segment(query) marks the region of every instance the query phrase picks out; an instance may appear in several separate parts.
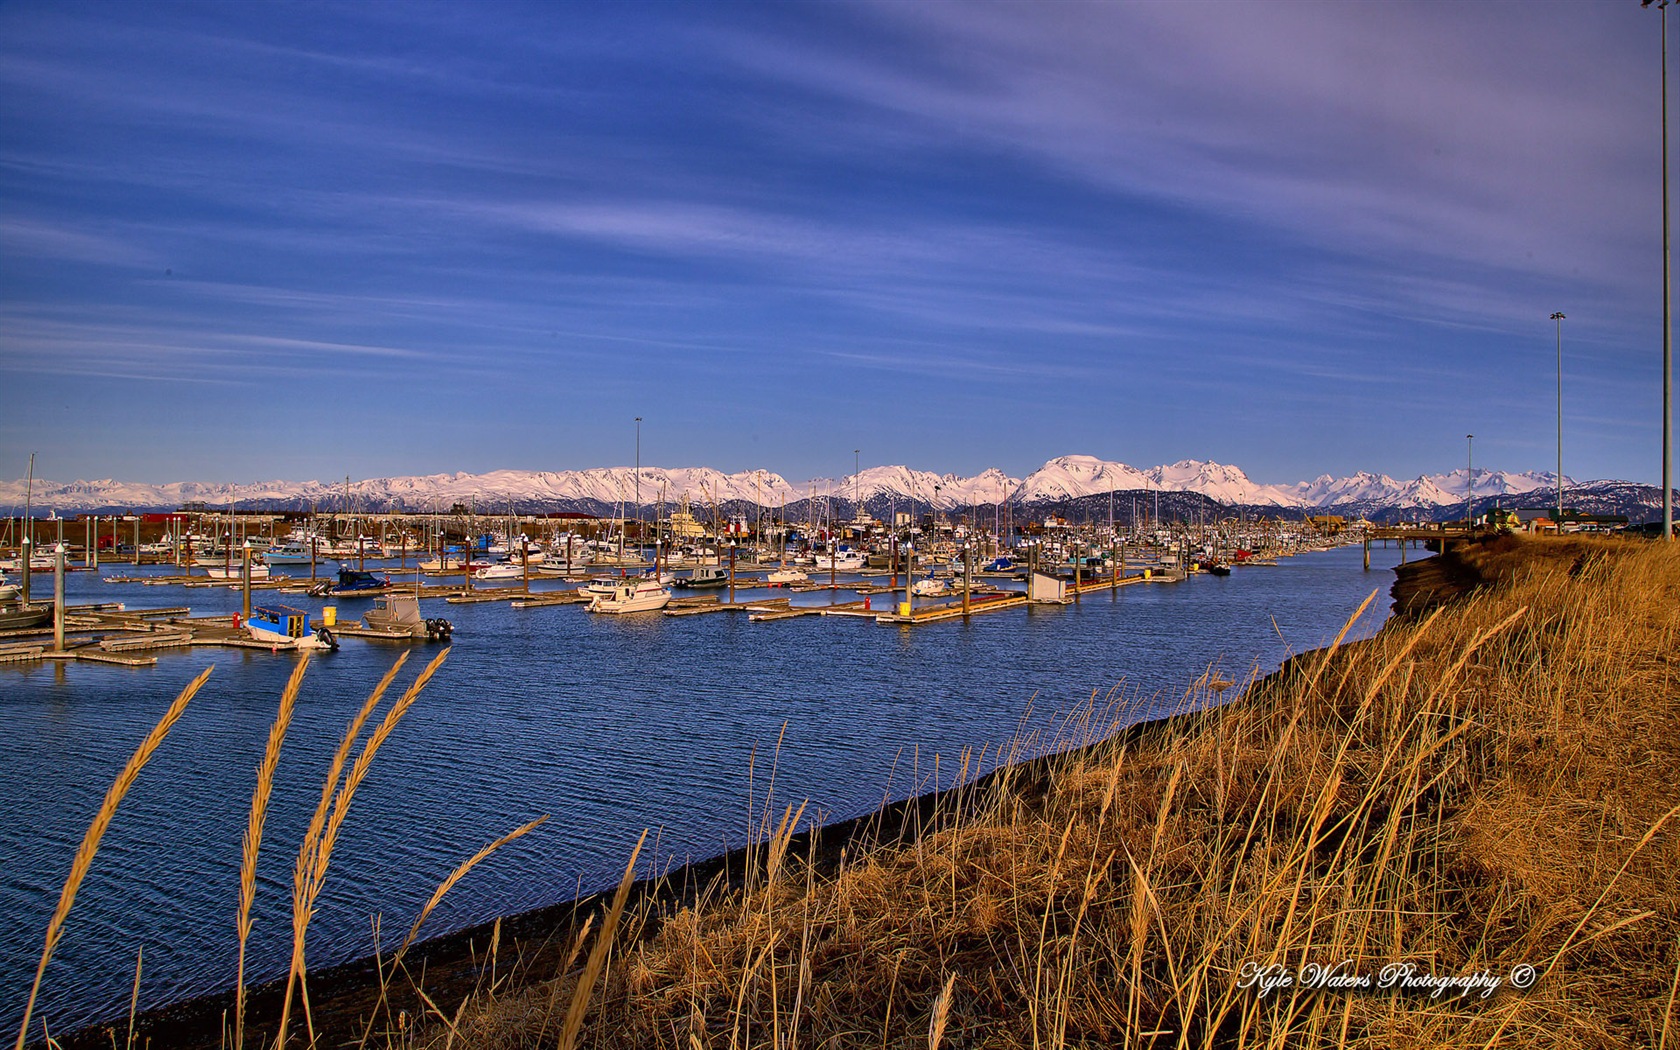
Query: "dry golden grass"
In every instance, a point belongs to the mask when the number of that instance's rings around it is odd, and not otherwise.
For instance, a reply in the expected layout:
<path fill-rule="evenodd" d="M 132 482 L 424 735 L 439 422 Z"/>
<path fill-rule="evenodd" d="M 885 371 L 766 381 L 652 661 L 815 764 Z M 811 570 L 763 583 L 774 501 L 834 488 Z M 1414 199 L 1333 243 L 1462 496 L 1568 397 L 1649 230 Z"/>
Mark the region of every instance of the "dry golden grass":
<path fill-rule="evenodd" d="M 240 895 L 236 928 L 238 943 L 235 995 L 235 1016 L 231 1036 L 236 1050 L 242 1050 L 244 1041 L 246 996 L 245 977 L 246 948 L 252 927 L 252 911 L 256 888 L 256 866 L 276 769 L 304 675 L 309 665 L 309 654 L 304 652 L 283 691 L 275 721 L 271 726 L 263 758 L 259 766 L 242 849 L 240 880 Z"/>
<path fill-rule="evenodd" d="M 553 1046 L 552 1003 L 591 1001 L 577 1045 L 596 1047 L 1290 1047 L 1675 1046 L 1679 1044 L 1680 870 L 1680 554 L 1657 544 L 1504 542 L 1470 556 L 1491 587 L 1420 620 L 1394 623 L 1372 641 L 1302 658 L 1233 703 L 1091 745 L 962 795 L 914 844 L 876 850 L 828 871 L 788 847 L 798 818 L 767 822 L 766 861 L 742 889 L 715 892 L 671 915 L 632 908 L 616 938 L 603 929 L 581 975 L 572 965 L 488 990 L 445 1026 L 389 1038 L 390 1045 Z M 1238 986 L 1245 966 L 1337 966 L 1369 975 L 1394 962 L 1446 977 L 1535 967 L 1534 986 L 1490 995 L 1344 994 L 1292 986 L 1263 995 Z M 1105 712 L 1092 710 L 1080 725 L 1107 727 Z"/>
<path fill-rule="evenodd" d="M 550 973 L 521 962 L 498 974 L 498 923 L 473 994 L 445 1010 L 401 963 L 427 914 L 463 873 L 536 822 L 495 841 L 445 879 L 390 963 L 381 962 L 371 1013 L 318 1033 L 308 1010 L 304 939 L 340 827 L 373 758 L 444 657 L 433 661 L 364 740 L 362 734 L 402 664 L 387 674 L 345 732 L 297 856 L 293 891 L 293 963 L 272 1045 L 285 1043 L 294 991 L 302 999 L 304 1044 L 398 1047 L 808 1048 L 875 1047 L 1680 1047 L 1680 576 L 1680 555 L 1667 545 L 1504 541 L 1471 551 L 1453 572 L 1485 587 L 1468 599 L 1391 624 L 1374 640 L 1303 656 L 1232 703 L 1117 734 L 1122 705 L 1096 698 L 1067 725 L 1087 745 L 969 782 L 986 756 L 959 756 L 960 783 L 909 842 L 845 855 L 836 867 L 799 839 L 804 806 L 756 810 L 757 845 L 741 883 L 715 886 L 676 911 L 630 892 L 636 854 L 610 904 L 563 940 L 571 949 Z M 1369 976 L 1392 963 L 1451 978 L 1534 967 L 1534 986 L 1490 995 L 1346 994 L 1292 985 L 1261 995 L 1242 976 L 1273 965 L 1298 976 L 1311 964 Z M 119 778 L 77 855 L 46 938 L 41 973 L 116 804 L 202 678 L 183 693 Z M 283 699 L 257 779 L 241 876 L 248 882 L 300 669 Z M 400 971 L 424 1015 L 392 1017 L 386 990 Z M 1184 696 L 1186 710 L 1205 708 L 1221 685 L 1206 674 Z M 240 944 L 248 933 L 248 889 L 241 897 Z M 223 1044 L 246 1038 L 238 1018 Z M 1033 750 L 1017 740 L 1000 757 Z"/>
<path fill-rule="evenodd" d="M 209 677 L 208 669 L 184 687 L 159 721 L 143 740 L 107 792 L 76 853 L 45 935 L 44 944 L 22 1019 L 16 1043 L 17 1050 L 22 1050 L 27 1041 L 29 1025 L 45 971 L 63 933 L 63 928 L 81 884 L 91 866 L 104 833 L 109 827 L 118 806 L 137 779 L 139 774 L 184 712 L 188 703 Z"/>

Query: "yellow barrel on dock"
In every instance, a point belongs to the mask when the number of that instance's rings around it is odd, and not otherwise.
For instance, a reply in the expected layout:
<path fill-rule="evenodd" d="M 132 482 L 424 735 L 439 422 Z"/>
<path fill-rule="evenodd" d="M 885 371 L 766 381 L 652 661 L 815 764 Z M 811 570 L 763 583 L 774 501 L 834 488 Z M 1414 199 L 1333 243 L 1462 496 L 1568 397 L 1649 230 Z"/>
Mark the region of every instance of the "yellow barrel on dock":
<path fill-rule="evenodd" d="M 323 625 L 327 627 L 331 627 L 336 625 L 336 616 L 337 610 L 335 606 L 325 606 L 322 611 L 322 617 Z"/>
<path fill-rule="evenodd" d="M 911 615 L 911 606 L 909 602 L 899 603 L 899 615 L 907 617 Z"/>

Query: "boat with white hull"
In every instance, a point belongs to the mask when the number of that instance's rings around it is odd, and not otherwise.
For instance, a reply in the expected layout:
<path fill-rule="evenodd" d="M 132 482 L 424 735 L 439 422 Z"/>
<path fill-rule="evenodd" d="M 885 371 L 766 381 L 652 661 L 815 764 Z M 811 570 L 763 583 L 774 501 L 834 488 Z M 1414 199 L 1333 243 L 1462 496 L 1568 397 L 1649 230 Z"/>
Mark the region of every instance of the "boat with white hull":
<path fill-rule="evenodd" d="M 243 568 L 239 564 L 231 567 L 223 565 L 205 567 L 206 574 L 210 579 L 225 580 L 243 580 Z M 250 567 L 250 580 L 255 581 L 263 581 L 271 579 L 270 568 L 267 564 L 253 563 Z"/>
<path fill-rule="evenodd" d="M 337 643 L 329 628 L 312 626 L 308 612 L 283 605 L 254 606 L 244 626 L 252 640 L 269 644 L 278 648 L 303 649 L 337 649 Z"/>
<path fill-rule="evenodd" d="M 672 593 L 654 579 L 637 578 L 620 581 L 608 595 L 597 595 L 590 600 L 588 611 L 598 613 L 627 613 L 662 610 L 671 601 Z"/>
<path fill-rule="evenodd" d="M 854 550 L 842 550 L 829 555 L 818 556 L 815 567 L 819 571 L 858 572 L 866 568 L 867 560 L 863 552 Z"/>
<path fill-rule="evenodd" d="M 312 561 L 311 551 L 306 544 L 287 542 L 270 547 L 264 554 L 264 560 L 270 565 L 309 565 Z M 317 555 L 314 560 L 323 560 L 325 555 Z"/>

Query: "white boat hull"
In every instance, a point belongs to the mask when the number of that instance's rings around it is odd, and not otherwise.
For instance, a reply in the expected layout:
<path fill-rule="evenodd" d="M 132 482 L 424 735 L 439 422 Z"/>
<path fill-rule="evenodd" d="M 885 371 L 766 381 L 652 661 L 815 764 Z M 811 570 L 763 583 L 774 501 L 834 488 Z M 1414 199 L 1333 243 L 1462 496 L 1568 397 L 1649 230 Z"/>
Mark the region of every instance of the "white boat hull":
<path fill-rule="evenodd" d="M 671 592 L 655 581 L 642 580 L 618 585 L 610 594 L 604 595 L 597 594 L 587 607 L 589 612 L 617 614 L 663 610 L 672 598 Z"/>
<path fill-rule="evenodd" d="M 211 579 L 234 580 L 243 580 L 243 567 L 235 566 L 230 569 L 223 566 L 206 567 L 206 573 Z M 253 581 L 266 580 L 270 578 L 270 570 L 268 565 L 251 565 L 250 570 L 250 577 Z"/>

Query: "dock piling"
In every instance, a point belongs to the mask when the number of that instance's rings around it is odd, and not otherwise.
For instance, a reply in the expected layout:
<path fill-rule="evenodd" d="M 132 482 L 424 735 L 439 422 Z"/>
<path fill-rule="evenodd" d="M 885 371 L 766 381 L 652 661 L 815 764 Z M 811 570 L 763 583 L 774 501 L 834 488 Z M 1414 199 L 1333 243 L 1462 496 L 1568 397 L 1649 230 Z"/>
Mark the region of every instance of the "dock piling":
<path fill-rule="evenodd" d="M 64 585 L 65 569 L 65 546 L 60 542 L 55 549 L 54 590 L 54 650 L 62 653 L 65 649 L 65 589 Z M 25 580 L 28 575 L 27 562 L 25 568 Z"/>
<path fill-rule="evenodd" d="M 21 541 L 21 554 L 20 558 L 21 576 L 21 604 L 26 607 L 30 604 L 31 590 L 31 562 L 32 547 L 30 534 L 26 532 Z"/>
<path fill-rule="evenodd" d="M 963 550 L 963 569 L 964 573 L 962 602 L 963 614 L 965 621 L 970 615 L 972 577 L 970 552 L 969 545 L 965 542 Z"/>

